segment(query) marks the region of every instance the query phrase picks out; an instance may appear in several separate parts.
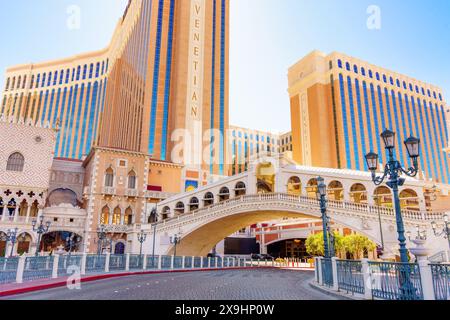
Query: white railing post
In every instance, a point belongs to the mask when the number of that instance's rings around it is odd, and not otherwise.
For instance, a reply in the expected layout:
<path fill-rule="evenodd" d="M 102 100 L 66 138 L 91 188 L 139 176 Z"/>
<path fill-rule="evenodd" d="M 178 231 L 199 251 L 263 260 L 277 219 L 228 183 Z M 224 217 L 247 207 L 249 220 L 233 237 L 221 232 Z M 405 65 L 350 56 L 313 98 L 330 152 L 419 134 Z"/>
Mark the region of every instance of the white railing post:
<path fill-rule="evenodd" d="M 106 252 L 105 267 L 105 273 L 108 273 L 110 268 L 109 269 L 110 261 L 110 255 L 112 255 L 108 252 L 107 254 Z"/>
<path fill-rule="evenodd" d="M 212 268 L 211 267 L 211 258 L 208 258 L 208 269 Z"/>
<path fill-rule="evenodd" d="M 147 269 L 147 254 L 144 254 L 143 256 L 142 269 L 145 270 Z"/>
<path fill-rule="evenodd" d="M 333 285 L 333 290 L 335 291 L 339 291 L 338 273 L 337 264 L 337 257 L 333 257 L 332 260 L 332 267 Z"/>
<path fill-rule="evenodd" d="M 82 275 L 86 275 L 86 269 L 87 257 L 87 253 L 83 253 L 81 261 L 81 267 L 80 274 Z"/>
<path fill-rule="evenodd" d="M 319 257 L 318 260 L 318 264 L 319 280 L 319 285 L 323 286 L 323 278 L 322 267 L 322 263 L 321 263 L 323 258 L 321 257 Z"/>
<path fill-rule="evenodd" d="M 52 278 L 53 279 L 59 278 L 58 277 L 58 271 L 59 259 L 59 255 L 54 255 L 53 260 Z"/>
<path fill-rule="evenodd" d="M 160 254 L 158 257 L 158 270 L 161 270 L 162 268 L 162 257 Z"/>
<path fill-rule="evenodd" d="M 202 256 L 201 259 L 201 266 L 200 266 L 202 270 L 204 268 L 204 264 L 203 260 L 204 260 Z"/>
<path fill-rule="evenodd" d="M 372 290 L 372 285 L 373 287 L 372 281 L 372 277 L 371 277 L 369 261 L 368 259 L 362 259 L 361 264 L 362 262 L 362 270 L 365 290 L 364 297 L 367 300 L 371 300 L 373 299 Z"/>
<path fill-rule="evenodd" d="M 130 269 L 130 255 L 128 252 L 126 255 L 125 270 L 125 271 L 129 271 Z"/>
<path fill-rule="evenodd" d="M 191 262 L 192 260 L 191 265 L 191 269 L 195 269 L 195 256 L 192 256 L 191 259 L 192 259 Z"/>
<path fill-rule="evenodd" d="M 175 258 L 173 254 L 171 257 L 171 268 L 169 269 L 174 270 L 174 262 Z"/>
<path fill-rule="evenodd" d="M 224 256 L 221 260 L 221 266 L 219 267 L 223 268 L 224 264 Z M 218 268 L 218 263 L 216 259 L 216 268 Z"/>
<path fill-rule="evenodd" d="M 314 259 L 315 269 L 314 267 L 315 275 L 315 280 L 318 284 L 319 282 L 319 271 L 318 267 L 319 263 L 319 259 L 320 258 L 316 257 Z"/>
<path fill-rule="evenodd" d="M 420 275 L 422 287 L 423 292 L 424 300 L 436 300 L 435 295 L 433 283 L 433 278 L 431 269 L 430 262 L 426 260 L 420 260 L 422 261 L 418 261 L 418 263 L 420 271 Z"/>
<path fill-rule="evenodd" d="M 184 255 L 182 258 L 182 269 L 185 269 L 185 261 L 186 257 Z"/>
<path fill-rule="evenodd" d="M 23 275 L 25 267 L 26 257 L 24 256 L 19 257 L 18 266 L 16 274 L 16 282 L 19 283 L 23 283 Z"/>

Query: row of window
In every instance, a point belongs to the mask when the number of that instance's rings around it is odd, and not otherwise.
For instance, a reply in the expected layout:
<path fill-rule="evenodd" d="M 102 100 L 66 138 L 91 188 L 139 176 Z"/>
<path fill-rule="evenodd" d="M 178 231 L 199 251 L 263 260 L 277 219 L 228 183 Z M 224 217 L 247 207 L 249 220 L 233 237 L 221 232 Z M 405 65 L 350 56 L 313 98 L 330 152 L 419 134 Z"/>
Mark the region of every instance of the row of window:
<path fill-rule="evenodd" d="M 33 75 L 32 74 L 28 89 L 41 88 L 65 84 L 67 84 L 71 81 L 79 81 L 81 76 L 81 80 L 96 78 L 108 71 L 109 59 L 105 61 L 95 63 L 97 64 L 92 63 L 88 66 L 86 63 L 83 67 L 82 76 L 81 73 L 82 68 L 80 65 L 76 68 L 57 71 L 46 73 L 41 74 Z M 19 89 L 25 89 L 27 85 L 27 75 L 22 76 L 12 77 L 13 78 L 8 77 L 6 82 L 5 91 Z"/>
<path fill-rule="evenodd" d="M 411 84 L 411 83 L 408 84 L 404 81 L 401 82 L 399 79 L 394 79 L 391 75 L 388 80 L 388 78 L 385 74 L 381 75 L 379 72 L 375 72 L 375 77 L 377 81 L 381 81 L 381 80 L 385 83 L 390 83 L 391 85 L 395 85 L 399 88 L 408 89 L 412 92 L 416 92 L 417 94 L 421 94 L 425 96 L 432 97 L 441 101 L 443 101 L 442 95 L 441 93 L 437 94 L 434 90 L 432 93 L 430 89 L 425 90 L 424 87 L 419 88 L 419 86 Z M 373 71 L 369 69 L 368 71 L 363 67 L 360 68 L 356 65 L 351 66 L 349 62 L 345 62 L 345 69 L 348 71 L 352 71 L 357 74 L 360 74 L 364 76 L 369 76 L 369 78 L 373 79 L 374 75 Z M 338 67 L 342 70 L 344 67 L 342 60 L 338 59 Z M 330 68 L 332 65 L 330 63 Z"/>
<path fill-rule="evenodd" d="M 114 172 L 112 168 L 108 168 L 105 173 L 105 179 L 104 186 L 108 188 L 112 188 L 114 187 L 115 177 Z M 137 177 L 135 171 L 133 171 L 133 170 L 129 172 L 128 177 L 128 189 L 135 190 L 137 185 Z"/>
<path fill-rule="evenodd" d="M 275 145 L 275 139 L 273 138 L 263 136 L 265 135 L 260 136 L 258 133 L 256 136 L 256 141 L 259 142 L 260 140 L 264 143 L 265 142 L 269 144 Z M 290 136 L 277 141 L 278 145 L 285 145 L 293 142 L 292 137 L 293 136 Z M 247 141 L 248 140 L 250 136 L 250 140 L 254 140 L 255 136 L 252 134 L 248 135 L 247 133 L 244 133 L 244 137 Z M 237 135 L 238 139 L 243 137 L 243 133 L 241 131 L 237 131 Z M 232 133 L 233 137 L 236 138 L 236 132 L 235 129 Z"/>

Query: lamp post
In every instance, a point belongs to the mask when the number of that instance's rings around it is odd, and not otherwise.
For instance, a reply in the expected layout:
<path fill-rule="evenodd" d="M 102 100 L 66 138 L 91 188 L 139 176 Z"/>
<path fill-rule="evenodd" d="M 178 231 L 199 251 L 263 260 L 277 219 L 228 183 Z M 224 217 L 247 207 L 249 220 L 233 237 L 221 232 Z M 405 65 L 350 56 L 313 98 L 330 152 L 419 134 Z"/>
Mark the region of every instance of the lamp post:
<path fill-rule="evenodd" d="M 143 244 L 146 240 L 147 239 L 147 235 L 145 234 L 144 230 L 140 230 L 142 231 L 137 235 L 137 239 L 140 244 L 140 256 L 142 256 L 142 250 Z"/>
<path fill-rule="evenodd" d="M 152 266 L 154 269 L 155 265 L 155 247 L 156 237 L 157 219 L 157 207 L 153 208 L 150 214 L 151 220 L 153 223 L 152 228 L 153 226 L 153 233 L 152 250 Z"/>
<path fill-rule="evenodd" d="M 102 251 L 102 249 L 103 243 L 107 236 L 106 229 L 105 225 L 101 225 L 97 228 L 98 246 L 98 252 L 97 250 L 98 255 L 101 255 Z"/>
<path fill-rule="evenodd" d="M 329 247 L 328 236 L 329 229 L 328 228 L 327 203 L 326 195 L 327 193 L 326 186 L 322 177 L 318 177 L 317 180 L 318 184 L 317 191 L 317 195 L 318 199 L 320 202 L 320 206 L 322 217 L 323 232 L 324 244 L 324 255 L 326 259 L 331 258 L 331 252 Z"/>
<path fill-rule="evenodd" d="M 406 242 L 405 231 L 401 209 L 399 194 L 399 187 L 404 185 L 405 179 L 401 177 L 404 174 L 411 177 L 416 177 L 419 171 L 418 164 L 418 159 L 420 155 L 420 140 L 413 137 L 408 138 L 404 143 L 406 147 L 409 157 L 412 159 L 413 165 L 410 169 L 404 169 L 399 161 L 395 159 L 394 151 L 395 147 L 395 132 L 386 129 L 381 135 L 388 153 L 388 160 L 382 176 L 377 176 L 376 171 L 378 167 L 379 159 L 378 154 L 371 152 L 365 156 L 368 167 L 372 174 L 372 179 L 376 186 L 381 185 L 387 177 L 387 186 L 392 189 L 394 198 L 394 203 L 398 236 L 400 257 L 402 263 L 400 273 L 403 280 L 400 289 L 402 300 L 406 300 L 417 299 L 417 290 L 414 286 L 411 280 L 411 271 L 409 265 L 408 251 L 406 247 Z"/>
<path fill-rule="evenodd" d="M 77 236 L 73 233 L 72 232 L 70 236 L 66 238 L 66 244 L 69 248 L 69 256 L 70 256 L 74 247 L 80 240 L 78 236 Z"/>
<path fill-rule="evenodd" d="M 176 257 L 176 252 L 177 246 L 180 242 L 181 244 L 181 236 L 180 236 L 178 234 L 174 235 L 174 236 L 170 238 L 170 242 L 173 246 L 174 244 L 174 257 Z"/>
<path fill-rule="evenodd" d="M 35 257 L 39 256 L 39 252 L 41 239 L 42 235 L 48 232 L 50 227 L 51 223 L 52 222 L 48 221 L 44 224 L 44 218 L 42 214 L 39 219 L 39 225 L 37 225 L 37 221 L 35 220 L 32 221 L 32 225 L 33 231 L 37 233 L 38 235 L 37 245 L 36 250 Z"/>
<path fill-rule="evenodd" d="M 407 231 L 406 234 L 408 236 L 408 240 L 411 241 L 419 240 L 422 241 L 426 241 L 427 239 L 426 231 L 420 229 L 420 226 L 416 226 L 416 236 L 413 240 L 412 236 L 412 232 L 411 231 Z"/>
<path fill-rule="evenodd" d="M 405 232 L 401 210 L 399 195 L 399 186 L 404 185 L 405 179 L 400 176 L 404 174 L 411 177 L 415 177 L 419 173 L 418 163 L 418 159 L 420 155 L 420 140 L 413 137 L 408 138 L 404 143 L 407 149 L 409 157 L 413 160 L 413 167 L 406 170 L 402 166 L 399 161 L 395 159 L 394 151 L 395 147 L 395 133 L 389 130 L 385 130 L 381 135 L 388 153 L 388 161 L 385 167 L 383 175 L 378 177 L 376 175 L 376 171 L 378 167 L 378 163 L 379 155 L 372 152 L 366 155 L 366 160 L 369 168 L 372 174 L 372 181 L 378 186 L 382 184 L 386 178 L 388 178 L 387 185 L 393 190 L 398 239 L 400 247 L 399 251 L 402 264 L 403 263 L 408 263 L 408 255 L 406 247 L 406 243 Z"/>
<path fill-rule="evenodd" d="M 448 240 L 449 248 L 450 246 L 450 225 L 449 216 L 450 215 L 446 214 L 444 216 L 444 222 L 445 224 L 442 230 L 440 231 L 438 231 L 438 227 L 436 222 L 434 221 L 432 222 L 432 226 L 435 236 L 440 237 L 442 236 Z"/>
<path fill-rule="evenodd" d="M 17 238 L 18 228 L 14 228 L 16 229 L 9 229 L 6 234 L 6 236 L 4 239 L 4 241 L 9 242 L 11 242 L 11 248 L 10 257 L 13 257 L 14 248 L 16 241 L 17 243 Z M 6 256 L 6 251 L 5 253 L 5 258 Z"/>

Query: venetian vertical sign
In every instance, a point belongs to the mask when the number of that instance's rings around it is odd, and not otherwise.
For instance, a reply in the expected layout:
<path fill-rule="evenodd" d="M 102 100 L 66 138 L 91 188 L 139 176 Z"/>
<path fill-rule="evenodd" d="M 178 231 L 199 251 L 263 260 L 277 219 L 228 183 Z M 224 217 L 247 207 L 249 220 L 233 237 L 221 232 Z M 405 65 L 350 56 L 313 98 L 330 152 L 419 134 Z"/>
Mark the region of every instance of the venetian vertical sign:
<path fill-rule="evenodd" d="M 190 134 L 192 139 L 191 150 L 185 150 L 185 163 L 197 166 L 202 164 L 202 117 L 203 89 L 204 59 L 205 8 L 205 0 L 191 0 L 190 19 L 188 69 L 188 79 L 186 121 L 186 128 Z"/>

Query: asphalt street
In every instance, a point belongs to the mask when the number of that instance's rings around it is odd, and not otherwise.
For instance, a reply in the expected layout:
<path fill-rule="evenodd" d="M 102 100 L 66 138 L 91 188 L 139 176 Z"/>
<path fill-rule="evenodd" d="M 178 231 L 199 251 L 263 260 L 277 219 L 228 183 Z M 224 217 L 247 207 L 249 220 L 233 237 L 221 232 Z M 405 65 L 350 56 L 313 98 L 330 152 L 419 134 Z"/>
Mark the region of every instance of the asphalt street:
<path fill-rule="evenodd" d="M 333 300 L 337 298 L 322 293 L 310 287 L 309 283 L 314 277 L 314 272 L 268 269 L 236 270 L 159 274 L 136 276 L 131 276 L 86 283 L 82 283 L 80 290 L 64 288 L 57 288 L 33 293 L 29 293 L 7 298 L 17 300 Z"/>

